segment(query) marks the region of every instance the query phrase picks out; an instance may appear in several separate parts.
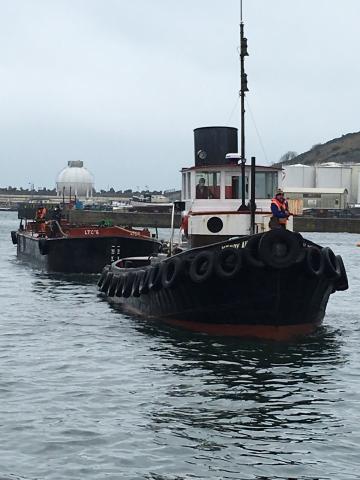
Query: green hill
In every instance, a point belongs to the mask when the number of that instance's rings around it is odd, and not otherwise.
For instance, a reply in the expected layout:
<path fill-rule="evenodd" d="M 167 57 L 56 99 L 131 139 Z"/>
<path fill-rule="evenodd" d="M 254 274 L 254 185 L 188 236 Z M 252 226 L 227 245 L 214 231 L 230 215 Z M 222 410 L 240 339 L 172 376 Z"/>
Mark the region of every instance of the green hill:
<path fill-rule="evenodd" d="M 281 161 L 278 162 L 273 165 L 279 167 L 285 165 L 302 164 L 311 165 L 329 162 L 333 162 L 346 164 L 353 163 L 360 163 L 360 132 L 345 134 L 342 137 L 331 140 L 323 144 L 314 145 L 310 150 L 294 157 L 289 160 Z"/>

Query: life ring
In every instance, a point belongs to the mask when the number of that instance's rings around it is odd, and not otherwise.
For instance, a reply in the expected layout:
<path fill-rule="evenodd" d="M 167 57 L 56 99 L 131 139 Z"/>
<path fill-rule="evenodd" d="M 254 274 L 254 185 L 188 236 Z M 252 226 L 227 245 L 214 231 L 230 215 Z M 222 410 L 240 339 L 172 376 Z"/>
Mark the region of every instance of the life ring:
<path fill-rule="evenodd" d="M 140 295 L 145 294 L 147 294 L 149 291 L 149 286 L 148 282 L 149 280 L 149 276 L 151 272 L 151 267 L 148 267 L 144 272 L 142 276 L 141 277 L 139 285 L 139 291 Z"/>
<path fill-rule="evenodd" d="M 183 262 L 182 262 L 181 258 L 175 256 L 164 262 L 162 270 L 162 275 L 161 280 L 164 288 L 170 288 L 174 287 L 177 283 L 181 274 L 183 266 Z"/>
<path fill-rule="evenodd" d="M 47 240 L 42 238 L 43 239 L 39 239 L 38 244 L 39 250 L 41 255 L 47 255 L 49 251 L 49 246 Z"/>
<path fill-rule="evenodd" d="M 162 272 L 163 264 L 159 263 L 151 267 L 148 279 L 148 287 L 149 291 L 155 291 L 160 289 L 162 284 L 161 282 L 162 276 Z"/>
<path fill-rule="evenodd" d="M 338 291 L 344 291 L 348 289 L 349 287 L 348 279 L 344 263 L 341 256 L 337 255 L 336 257 L 339 264 L 340 270 L 340 277 L 335 284 L 335 289 Z"/>
<path fill-rule="evenodd" d="M 245 260 L 245 264 L 251 267 L 259 268 L 263 268 L 265 265 L 263 261 L 259 259 L 258 250 L 261 237 L 259 236 L 254 236 L 249 239 L 244 249 L 243 250 L 243 255 Z"/>
<path fill-rule="evenodd" d="M 124 281 L 122 291 L 122 296 L 125 298 L 131 297 L 130 296 L 132 292 L 133 283 L 135 278 L 135 276 L 134 272 L 127 272 L 124 276 Z"/>
<path fill-rule="evenodd" d="M 204 282 L 210 278 L 213 273 L 214 267 L 214 255 L 212 251 L 206 250 L 199 253 L 193 260 L 190 266 L 189 273 L 191 280 L 196 283 L 200 283 Z"/>
<path fill-rule="evenodd" d="M 324 257 L 319 249 L 315 247 L 311 246 L 307 248 L 305 260 L 306 269 L 308 273 L 312 276 L 319 277 L 324 273 Z"/>
<path fill-rule="evenodd" d="M 321 252 L 324 258 L 324 269 L 329 278 L 335 279 L 339 279 L 341 275 L 340 264 L 337 258 L 331 248 L 327 247 L 323 247 L 325 248 L 322 248 Z"/>
<path fill-rule="evenodd" d="M 141 279 L 143 274 L 145 273 L 144 270 L 140 270 L 136 272 L 135 275 L 132 287 L 131 295 L 135 297 L 139 297 L 140 295 L 139 288 Z"/>
<path fill-rule="evenodd" d="M 232 247 L 228 247 L 220 250 L 216 253 L 215 258 L 214 266 L 216 274 L 222 279 L 232 279 L 238 274 L 242 267 L 242 249 Z"/>
<path fill-rule="evenodd" d="M 108 289 L 114 275 L 113 272 L 107 272 L 106 277 L 100 289 L 100 291 L 104 293 L 107 292 Z"/>
<path fill-rule="evenodd" d="M 110 297 L 114 297 L 118 280 L 118 276 L 114 275 L 111 281 L 107 290 L 107 296 Z"/>
<path fill-rule="evenodd" d="M 17 243 L 17 232 L 15 231 L 11 231 L 11 236 L 12 242 L 15 246 Z"/>
<path fill-rule="evenodd" d="M 184 216 L 182 216 L 182 219 L 180 227 L 180 231 L 183 231 L 184 236 L 187 238 L 188 236 L 188 230 L 189 218 L 189 214 L 184 214 Z"/>
<path fill-rule="evenodd" d="M 288 268 L 295 263 L 300 253 L 300 243 L 297 236 L 291 232 L 280 228 L 282 229 L 274 229 L 267 232 L 261 237 L 259 244 L 259 257 L 267 266 L 278 269 Z"/>

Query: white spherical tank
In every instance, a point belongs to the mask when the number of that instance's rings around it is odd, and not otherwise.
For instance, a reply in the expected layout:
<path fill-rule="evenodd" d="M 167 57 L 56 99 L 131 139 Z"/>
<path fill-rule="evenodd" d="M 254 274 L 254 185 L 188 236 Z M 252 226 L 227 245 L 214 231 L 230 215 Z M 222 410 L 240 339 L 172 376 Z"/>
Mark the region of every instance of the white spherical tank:
<path fill-rule="evenodd" d="M 296 164 L 283 167 L 284 170 L 283 185 L 284 188 L 291 188 L 302 187 L 311 188 L 315 187 L 315 167 L 301 164 Z"/>
<path fill-rule="evenodd" d="M 68 166 L 61 171 L 58 175 L 56 183 L 57 192 L 58 196 L 74 196 L 88 198 L 92 196 L 94 185 L 93 175 L 83 166 L 83 162 L 79 160 L 75 161 L 69 161 Z"/>
<path fill-rule="evenodd" d="M 316 188 L 346 188 L 350 195 L 351 189 L 351 167 L 345 167 L 338 164 L 319 165 L 316 169 Z"/>

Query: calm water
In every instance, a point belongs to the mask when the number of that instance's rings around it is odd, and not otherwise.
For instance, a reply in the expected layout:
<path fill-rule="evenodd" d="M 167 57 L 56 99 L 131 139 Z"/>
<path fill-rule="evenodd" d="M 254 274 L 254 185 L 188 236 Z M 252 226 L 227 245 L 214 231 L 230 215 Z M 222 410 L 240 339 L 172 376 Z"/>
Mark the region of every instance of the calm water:
<path fill-rule="evenodd" d="M 192 479 L 358 479 L 360 463 L 360 370 L 360 249 L 355 246 L 360 236 L 348 234 L 312 234 L 307 237 L 330 246 L 344 257 L 351 285 L 350 291 L 337 293 L 330 298 L 324 325 L 317 334 L 301 342 L 282 344 L 223 340 L 183 333 L 122 315 L 97 296 L 96 278 L 72 277 L 45 274 L 17 261 L 9 232 L 19 224 L 15 213 L 0 212 L 0 433 L 0 479 L 58 479 L 144 479 L 169 480 Z"/>

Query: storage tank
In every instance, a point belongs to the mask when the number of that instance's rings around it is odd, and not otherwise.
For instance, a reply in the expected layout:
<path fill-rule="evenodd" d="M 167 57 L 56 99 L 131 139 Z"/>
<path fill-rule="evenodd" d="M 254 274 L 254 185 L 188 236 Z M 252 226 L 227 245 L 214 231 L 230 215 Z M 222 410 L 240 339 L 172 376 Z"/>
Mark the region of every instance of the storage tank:
<path fill-rule="evenodd" d="M 348 200 L 350 204 L 357 204 L 360 194 L 360 187 L 359 183 L 360 177 L 360 164 L 353 164 L 355 165 L 351 165 L 351 192 L 349 192 Z"/>
<path fill-rule="evenodd" d="M 237 128 L 229 127 L 213 126 L 215 127 L 202 127 L 194 129 L 194 144 L 195 166 L 215 165 L 219 165 L 231 163 L 237 163 L 237 160 L 231 159 L 226 159 L 226 153 L 238 153 L 238 139 Z"/>
<path fill-rule="evenodd" d="M 83 162 L 79 160 L 74 161 L 69 161 L 68 166 L 59 173 L 56 183 L 58 196 L 64 195 L 68 196 L 72 195 L 80 197 L 92 197 L 92 191 L 94 187 L 94 180 L 92 174 L 83 166 Z"/>
<path fill-rule="evenodd" d="M 346 188 L 350 196 L 351 190 L 351 167 L 345 167 L 340 164 L 330 164 L 326 165 L 321 165 L 316 167 L 316 188 Z"/>
<path fill-rule="evenodd" d="M 283 188 L 298 187 L 307 187 L 311 188 L 315 187 L 315 167 L 301 164 L 294 164 L 296 165 L 283 166 Z"/>

